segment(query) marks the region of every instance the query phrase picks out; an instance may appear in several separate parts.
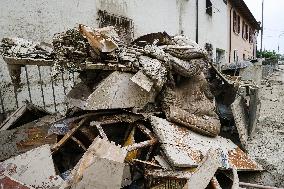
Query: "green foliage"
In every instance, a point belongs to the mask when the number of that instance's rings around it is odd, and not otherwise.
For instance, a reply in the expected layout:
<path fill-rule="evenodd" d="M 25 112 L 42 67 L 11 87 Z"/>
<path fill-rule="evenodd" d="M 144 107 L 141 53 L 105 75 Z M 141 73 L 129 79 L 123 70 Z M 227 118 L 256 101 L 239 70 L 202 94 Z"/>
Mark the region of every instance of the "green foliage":
<path fill-rule="evenodd" d="M 259 51 L 257 51 L 257 57 L 260 58 L 261 57 L 267 59 L 276 59 L 280 56 L 273 50 L 273 51 L 264 50 L 262 53 Z"/>

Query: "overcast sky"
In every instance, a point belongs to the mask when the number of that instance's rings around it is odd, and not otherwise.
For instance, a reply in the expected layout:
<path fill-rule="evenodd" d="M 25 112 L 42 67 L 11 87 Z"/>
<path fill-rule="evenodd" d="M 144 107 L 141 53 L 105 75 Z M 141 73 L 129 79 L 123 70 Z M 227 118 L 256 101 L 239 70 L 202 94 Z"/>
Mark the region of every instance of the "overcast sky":
<path fill-rule="evenodd" d="M 284 0 L 264 0 L 264 32 L 263 47 L 267 50 L 273 50 L 278 51 L 278 43 L 280 47 L 280 53 L 284 54 Z M 257 21 L 261 21 L 261 8 L 262 0 L 244 0 L 251 11 L 255 17 Z M 260 32 L 259 34 L 258 43 L 260 49 Z M 278 36 L 282 34 L 282 36 Z"/>

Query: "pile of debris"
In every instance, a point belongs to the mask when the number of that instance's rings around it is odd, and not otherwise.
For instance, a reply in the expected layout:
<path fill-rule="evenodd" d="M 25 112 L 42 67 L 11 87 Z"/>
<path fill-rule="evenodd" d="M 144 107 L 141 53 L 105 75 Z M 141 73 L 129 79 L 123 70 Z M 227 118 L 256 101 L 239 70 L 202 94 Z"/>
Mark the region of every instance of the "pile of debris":
<path fill-rule="evenodd" d="M 3 38 L 1 42 L 0 49 L 1 54 L 4 56 L 14 57 L 21 58 L 26 58 L 43 59 L 50 60 L 54 59 L 54 55 L 52 46 L 49 44 L 43 42 L 41 43 L 37 43 L 33 42 L 20 38 Z"/>
<path fill-rule="evenodd" d="M 0 142 L 2 149 L 0 154 L 1 184 L 5 188 L 154 188 L 239 188 L 239 186 L 250 186 L 250 184 L 239 182 L 238 175 L 239 171 L 263 171 L 262 167 L 245 153 L 246 141 L 254 127 L 258 105 L 257 96 L 257 88 L 230 80 L 216 70 L 209 60 L 205 51 L 193 41 L 184 36 L 170 36 L 164 32 L 145 35 L 135 40 L 129 45 L 122 44 L 113 27 L 94 29 L 80 24 L 79 29 L 69 30 L 54 37 L 52 53 L 56 68 L 79 71 L 81 81 L 69 93 L 66 98 L 70 107 L 65 116 L 53 115 L 29 103 L 15 111 L 0 127 Z M 18 54 L 9 54 L 7 49 L 3 55 L 15 59 L 19 58 Z"/>

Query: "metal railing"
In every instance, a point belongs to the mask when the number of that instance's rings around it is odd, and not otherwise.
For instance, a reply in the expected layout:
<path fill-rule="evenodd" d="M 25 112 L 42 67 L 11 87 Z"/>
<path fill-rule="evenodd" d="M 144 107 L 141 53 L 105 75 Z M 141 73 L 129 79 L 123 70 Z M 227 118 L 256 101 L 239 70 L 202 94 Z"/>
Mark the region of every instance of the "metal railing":
<path fill-rule="evenodd" d="M 63 107 L 68 108 L 68 105 L 65 101 L 65 97 L 70 89 L 75 85 L 75 81 L 76 73 L 61 72 L 55 79 L 52 75 L 52 68 L 49 66 L 26 65 L 22 67 L 21 82 L 19 86 L 15 86 L 15 84 L 11 81 L 6 81 L 2 78 L 0 78 L 0 111 L 3 115 L 13 111 L 21 106 L 24 101 L 28 101 L 34 104 L 43 108 L 48 111 L 53 112 L 58 112 L 62 111 Z M 11 77 L 6 75 L 0 69 L 0 75 L 7 77 Z"/>

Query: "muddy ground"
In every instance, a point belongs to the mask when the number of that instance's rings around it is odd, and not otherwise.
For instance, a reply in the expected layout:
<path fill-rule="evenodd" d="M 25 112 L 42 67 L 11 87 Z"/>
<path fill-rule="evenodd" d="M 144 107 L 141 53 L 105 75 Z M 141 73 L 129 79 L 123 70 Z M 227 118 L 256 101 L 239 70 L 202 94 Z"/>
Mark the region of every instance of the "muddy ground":
<path fill-rule="evenodd" d="M 263 167 L 266 171 L 260 174 L 246 173 L 247 175 L 242 175 L 241 180 L 252 182 L 260 183 L 273 186 L 284 187 L 284 84 L 284 65 L 280 65 L 279 70 L 275 71 L 272 76 L 262 82 L 260 93 L 261 107 L 260 116 L 257 127 L 255 132 L 252 136 L 249 141 L 248 149 L 248 153 L 258 161 Z M 251 177 L 247 177 L 248 175 Z M 250 176 L 254 175 L 253 177 Z"/>

